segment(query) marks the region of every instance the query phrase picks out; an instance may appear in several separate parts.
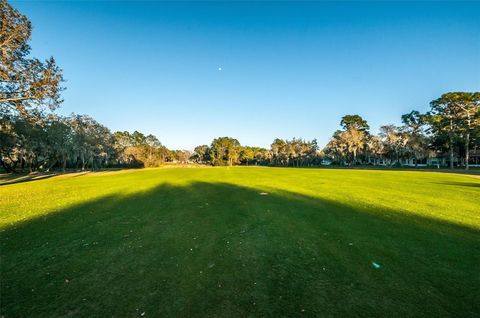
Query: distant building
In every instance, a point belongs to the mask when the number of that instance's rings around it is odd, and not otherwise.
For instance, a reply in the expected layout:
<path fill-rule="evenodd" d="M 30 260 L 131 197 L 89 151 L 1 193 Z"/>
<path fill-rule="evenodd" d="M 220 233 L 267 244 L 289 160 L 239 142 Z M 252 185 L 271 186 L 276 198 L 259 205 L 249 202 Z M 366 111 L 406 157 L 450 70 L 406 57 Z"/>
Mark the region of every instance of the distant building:
<path fill-rule="evenodd" d="M 450 164 L 450 157 L 448 153 L 438 153 L 432 157 L 423 159 L 418 161 L 414 158 L 408 159 L 401 159 L 400 162 L 402 166 L 406 166 L 415 167 L 415 166 L 422 167 L 427 167 L 425 166 L 434 167 L 448 167 Z M 469 165 L 472 167 L 480 167 L 480 149 L 474 149 L 469 151 Z M 454 166 L 464 166 L 465 162 L 463 157 L 459 158 L 456 155 L 454 158 Z"/>

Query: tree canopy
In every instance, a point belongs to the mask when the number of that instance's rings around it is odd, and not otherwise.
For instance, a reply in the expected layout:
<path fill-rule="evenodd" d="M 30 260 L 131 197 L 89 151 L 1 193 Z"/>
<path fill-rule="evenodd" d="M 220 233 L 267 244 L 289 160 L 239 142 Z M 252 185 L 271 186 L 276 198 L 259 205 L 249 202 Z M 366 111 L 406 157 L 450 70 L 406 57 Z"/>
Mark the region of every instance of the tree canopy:
<path fill-rule="evenodd" d="M 0 0 L 0 109 L 3 116 L 14 115 L 19 115 L 25 118 L 38 119 L 38 113 L 46 108 L 52 110 L 58 107 L 62 101 L 60 95 L 63 78 L 61 69 L 57 66 L 54 58 L 52 57 L 44 61 L 29 56 L 30 48 L 28 42 L 31 36 L 31 24 L 29 20 L 15 9 L 5 0 Z"/>

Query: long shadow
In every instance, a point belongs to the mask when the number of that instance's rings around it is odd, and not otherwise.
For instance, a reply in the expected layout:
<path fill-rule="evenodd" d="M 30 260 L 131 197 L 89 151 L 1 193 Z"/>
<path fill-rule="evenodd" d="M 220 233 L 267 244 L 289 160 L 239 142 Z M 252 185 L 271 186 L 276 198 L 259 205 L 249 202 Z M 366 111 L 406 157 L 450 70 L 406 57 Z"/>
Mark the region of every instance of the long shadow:
<path fill-rule="evenodd" d="M 40 180 L 47 179 L 55 176 L 59 174 L 57 173 L 43 173 L 41 174 L 33 173 L 31 174 L 0 174 L 0 186 L 19 183 Z"/>
<path fill-rule="evenodd" d="M 92 174 L 102 172 L 110 172 L 124 170 L 128 169 L 114 168 L 106 168 L 108 169 L 87 170 L 83 171 L 79 170 L 70 170 L 63 172 L 59 171 L 45 172 L 21 173 L 6 173 L 0 174 L 0 187 L 2 186 L 14 184 L 18 183 L 29 182 L 47 179 L 52 177 L 64 175 L 68 175 L 75 174 L 71 177 L 77 177 L 82 176 L 86 174 Z M 137 168 L 130 168 L 127 170 L 132 170 Z"/>
<path fill-rule="evenodd" d="M 439 168 L 439 169 L 432 167 L 394 167 L 372 166 L 351 166 L 347 167 L 341 166 L 324 166 L 320 167 L 312 167 L 313 170 L 317 168 L 321 169 L 344 170 L 357 170 L 380 171 L 395 171 L 418 172 L 434 172 L 452 174 L 459 174 L 468 176 L 479 177 L 480 175 L 480 168 L 475 167 L 467 170 L 460 168 L 448 169 L 450 168 Z"/>
<path fill-rule="evenodd" d="M 472 182 L 438 182 L 435 184 L 449 185 L 456 186 L 469 187 L 480 188 L 480 182 L 476 183 Z"/>
<path fill-rule="evenodd" d="M 478 231 L 457 225 L 402 214 L 391 210 L 376 210 L 366 207 L 353 208 L 336 203 L 288 193 L 262 195 L 257 191 L 227 184 L 195 183 L 184 187 L 165 185 L 134 196 L 113 196 L 90 202 L 10 227 L 1 233 L 1 315 L 8 317 L 108 316 L 121 317 L 215 317 L 279 316 L 406 317 L 478 316 L 480 309 L 479 292 L 480 240 Z"/>

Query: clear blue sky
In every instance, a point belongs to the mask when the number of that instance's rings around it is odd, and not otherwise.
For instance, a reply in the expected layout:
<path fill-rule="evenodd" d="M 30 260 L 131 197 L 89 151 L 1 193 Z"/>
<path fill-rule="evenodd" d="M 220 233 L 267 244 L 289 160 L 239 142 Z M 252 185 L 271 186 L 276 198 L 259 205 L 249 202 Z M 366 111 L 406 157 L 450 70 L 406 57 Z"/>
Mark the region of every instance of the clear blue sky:
<path fill-rule="evenodd" d="M 399 123 L 400 115 L 414 109 L 426 112 L 429 101 L 448 91 L 480 91 L 480 2 L 310 2 L 300 3 L 278 2 L 247 3 L 207 2 L 158 2 L 12 1 L 13 5 L 29 17 L 33 25 L 32 53 L 38 57 L 54 56 L 64 71 L 67 88 L 60 113 L 89 114 L 113 130 L 136 130 L 157 135 L 168 148 L 191 149 L 196 145 L 209 143 L 214 137 L 227 135 L 237 138 L 242 144 L 268 146 L 274 138 L 302 137 L 309 139 L 317 138 L 322 147 L 337 127 L 342 115 L 357 113 L 368 120 L 375 133 L 381 124 Z"/>

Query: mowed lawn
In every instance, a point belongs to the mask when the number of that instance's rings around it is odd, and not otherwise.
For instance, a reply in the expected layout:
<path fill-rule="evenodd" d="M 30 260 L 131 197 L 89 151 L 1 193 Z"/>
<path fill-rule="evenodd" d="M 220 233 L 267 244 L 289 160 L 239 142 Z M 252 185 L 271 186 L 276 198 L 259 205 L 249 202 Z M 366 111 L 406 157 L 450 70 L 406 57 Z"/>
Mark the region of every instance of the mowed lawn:
<path fill-rule="evenodd" d="M 0 314 L 5 317 L 254 317 L 306 316 L 417 317 L 480 317 L 480 178 L 472 176 L 430 172 L 330 169 L 306 169 L 235 167 L 231 168 L 166 168 L 64 175 L 42 180 L 0 186 L 1 265 Z"/>

